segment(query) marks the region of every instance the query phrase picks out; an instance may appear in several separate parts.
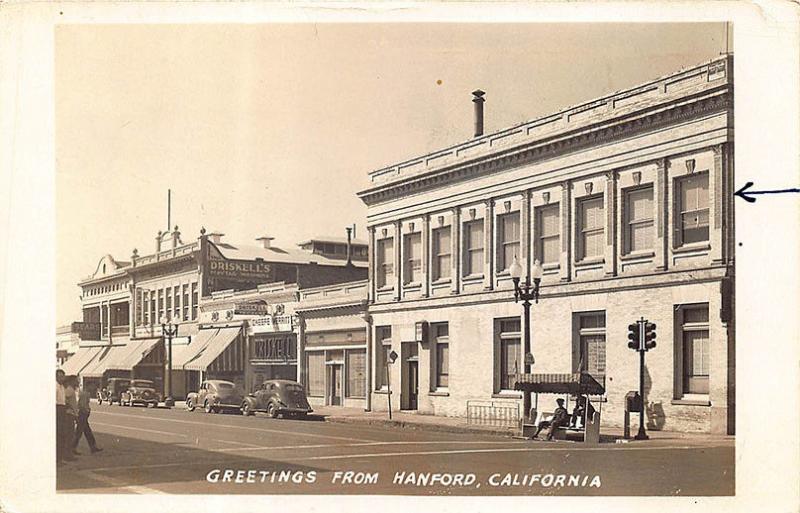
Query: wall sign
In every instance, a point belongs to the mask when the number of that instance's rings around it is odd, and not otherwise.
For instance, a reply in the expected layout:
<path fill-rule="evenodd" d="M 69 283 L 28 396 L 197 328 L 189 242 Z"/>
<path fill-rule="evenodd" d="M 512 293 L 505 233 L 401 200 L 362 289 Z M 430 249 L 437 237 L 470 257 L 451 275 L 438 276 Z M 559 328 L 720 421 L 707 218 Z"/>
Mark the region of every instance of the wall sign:
<path fill-rule="evenodd" d="M 294 336 L 284 336 L 280 337 L 255 337 L 252 341 L 252 359 L 261 360 L 277 363 L 285 363 L 291 361 L 293 362 L 297 360 L 296 341 Z"/>

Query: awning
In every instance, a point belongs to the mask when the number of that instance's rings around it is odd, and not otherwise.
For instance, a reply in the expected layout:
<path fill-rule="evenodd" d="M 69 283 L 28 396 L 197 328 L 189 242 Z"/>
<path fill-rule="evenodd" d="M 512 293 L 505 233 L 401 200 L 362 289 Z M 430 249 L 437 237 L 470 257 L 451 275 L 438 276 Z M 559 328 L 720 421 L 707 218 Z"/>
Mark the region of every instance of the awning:
<path fill-rule="evenodd" d="M 85 377 L 102 377 L 104 373 L 109 370 L 131 370 L 136 365 L 160 342 L 161 338 L 149 338 L 133 340 L 126 339 L 127 343 L 123 345 L 108 346 L 100 348 L 100 353 L 96 359 L 90 365 L 85 368 L 82 374 Z"/>
<path fill-rule="evenodd" d="M 77 351 L 65 362 L 59 367 L 68 375 L 73 375 L 82 374 L 85 368 L 90 365 L 100 352 L 104 349 L 100 347 L 79 347 Z"/>
<path fill-rule="evenodd" d="M 574 395 L 584 394 L 593 395 L 601 395 L 605 393 L 605 388 L 588 373 L 556 373 L 554 374 L 523 374 L 518 376 L 514 386 L 515 390 L 519 390 L 537 393 L 571 394 Z"/>
<path fill-rule="evenodd" d="M 218 333 L 219 329 L 200 329 L 197 334 L 192 336 L 189 344 L 181 345 L 173 345 L 172 350 L 173 369 L 182 369 L 184 365 L 196 358 L 208 345 L 213 338 Z"/>
<path fill-rule="evenodd" d="M 206 330 L 201 330 L 198 334 L 198 340 L 194 340 L 188 347 L 196 346 L 196 350 L 190 352 L 191 355 L 182 366 L 186 370 L 203 371 L 237 338 L 241 331 L 241 327 L 228 327 L 226 328 L 217 328 Z M 201 337 L 205 339 L 206 343 L 195 345 Z M 203 332 L 213 332 L 208 335 Z M 173 368 L 177 367 L 174 362 Z M 173 359 L 175 360 L 174 352 Z"/>

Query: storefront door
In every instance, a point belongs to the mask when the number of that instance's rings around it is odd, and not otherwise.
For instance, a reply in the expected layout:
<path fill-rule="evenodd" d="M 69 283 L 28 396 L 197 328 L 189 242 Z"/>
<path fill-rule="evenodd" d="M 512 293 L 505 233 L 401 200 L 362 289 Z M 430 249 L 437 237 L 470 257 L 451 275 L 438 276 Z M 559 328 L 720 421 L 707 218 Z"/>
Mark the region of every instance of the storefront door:
<path fill-rule="evenodd" d="M 409 389 L 409 409 L 414 410 L 418 409 L 418 361 L 408 361 Z"/>
<path fill-rule="evenodd" d="M 334 364 L 330 366 L 329 398 L 329 402 L 331 405 L 338 406 L 342 404 L 342 364 Z"/>

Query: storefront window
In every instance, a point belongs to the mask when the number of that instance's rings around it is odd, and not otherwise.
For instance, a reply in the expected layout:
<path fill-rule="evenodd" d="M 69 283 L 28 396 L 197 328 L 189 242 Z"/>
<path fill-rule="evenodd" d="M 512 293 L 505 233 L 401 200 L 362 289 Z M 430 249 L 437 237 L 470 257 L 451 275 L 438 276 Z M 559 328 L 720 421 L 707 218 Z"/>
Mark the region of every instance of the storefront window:
<path fill-rule="evenodd" d="M 307 352 L 307 367 L 308 395 L 311 396 L 320 397 L 324 396 L 325 356 L 323 351 L 317 352 Z"/>
<path fill-rule="evenodd" d="M 366 369 L 366 353 L 362 348 L 357 350 L 348 350 L 346 354 L 347 380 L 347 388 L 346 393 L 347 397 L 362 398 L 366 396 L 366 385 L 365 381 Z"/>

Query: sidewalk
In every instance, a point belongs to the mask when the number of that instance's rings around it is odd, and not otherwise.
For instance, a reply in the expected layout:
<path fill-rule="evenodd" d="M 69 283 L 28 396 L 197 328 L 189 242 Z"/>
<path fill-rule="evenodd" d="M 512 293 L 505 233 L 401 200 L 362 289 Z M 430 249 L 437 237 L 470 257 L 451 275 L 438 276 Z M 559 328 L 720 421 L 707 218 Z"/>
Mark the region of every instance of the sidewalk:
<path fill-rule="evenodd" d="M 478 425 L 468 423 L 466 418 L 437 416 L 403 412 L 394 412 L 390 421 L 387 412 L 366 412 L 360 409 L 337 407 L 315 407 L 315 415 L 323 417 L 326 422 L 336 423 L 368 425 L 452 433 L 469 433 L 510 437 L 517 436 L 519 432 L 518 428 L 495 425 Z M 601 443 L 606 444 L 622 443 L 656 445 L 676 441 L 691 445 L 704 445 L 710 443 L 734 443 L 735 436 L 700 433 L 694 433 L 648 430 L 650 440 L 642 441 L 632 440 L 623 440 L 623 428 L 607 427 L 601 429 Z M 633 437 L 636 433 L 639 427 L 635 425 L 630 428 Z"/>

